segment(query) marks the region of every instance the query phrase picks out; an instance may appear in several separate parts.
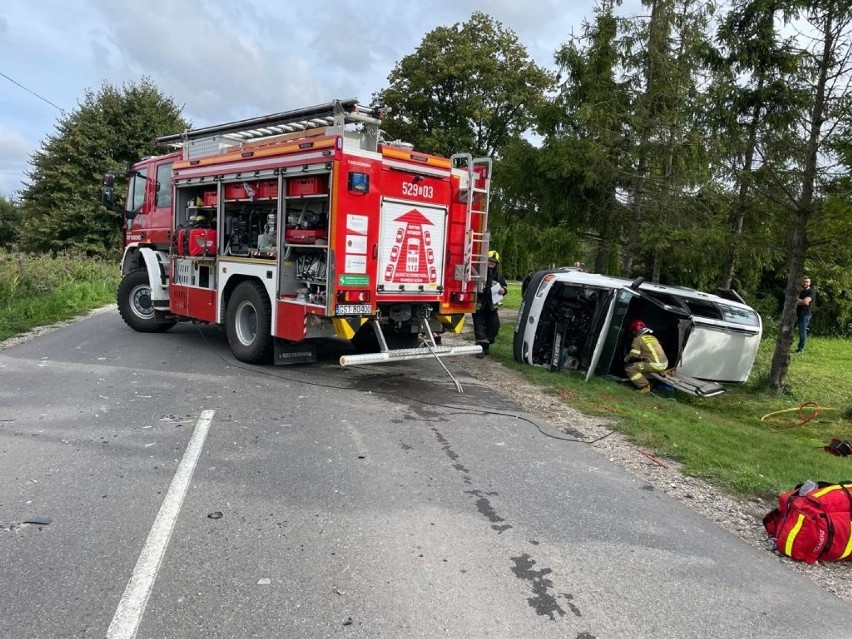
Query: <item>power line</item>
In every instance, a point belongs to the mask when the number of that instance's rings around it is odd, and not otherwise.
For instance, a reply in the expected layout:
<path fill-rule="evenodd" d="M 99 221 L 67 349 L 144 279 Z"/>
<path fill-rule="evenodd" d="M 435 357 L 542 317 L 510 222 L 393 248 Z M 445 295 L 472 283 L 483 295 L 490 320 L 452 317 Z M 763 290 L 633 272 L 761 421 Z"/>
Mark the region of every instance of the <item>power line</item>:
<path fill-rule="evenodd" d="M 60 111 L 64 116 L 65 112 L 64 110 L 49 100 L 31 90 L 25 86 L 16 81 L 4 73 L 0 72 L 0 76 L 8 80 L 26 91 L 36 97 Z"/>

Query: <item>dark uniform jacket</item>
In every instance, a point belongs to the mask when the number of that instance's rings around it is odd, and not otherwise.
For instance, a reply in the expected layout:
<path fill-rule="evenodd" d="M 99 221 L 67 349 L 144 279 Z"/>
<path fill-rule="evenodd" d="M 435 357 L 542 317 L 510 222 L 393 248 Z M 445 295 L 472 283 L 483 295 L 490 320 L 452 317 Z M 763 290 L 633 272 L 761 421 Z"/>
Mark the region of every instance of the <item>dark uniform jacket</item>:
<path fill-rule="evenodd" d="M 505 278 L 499 273 L 497 268 L 492 269 L 490 267 L 487 272 L 487 276 L 484 288 L 477 296 L 477 311 L 491 311 L 496 310 L 491 293 L 491 288 L 497 283 L 508 292 L 508 288 Z"/>

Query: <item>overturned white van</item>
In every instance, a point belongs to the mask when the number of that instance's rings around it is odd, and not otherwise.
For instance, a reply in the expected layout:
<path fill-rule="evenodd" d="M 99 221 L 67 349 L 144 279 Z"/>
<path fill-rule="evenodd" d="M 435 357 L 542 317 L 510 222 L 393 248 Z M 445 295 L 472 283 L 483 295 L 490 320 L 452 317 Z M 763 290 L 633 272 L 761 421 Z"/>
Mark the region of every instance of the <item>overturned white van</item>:
<path fill-rule="evenodd" d="M 656 376 L 659 381 L 694 395 L 710 396 L 725 392 L 724 383 L 740 383 L 747 380 L 755 360 L 762 333 L 761 317 L 732 290 L 712 294 L 682 287 L 662 285 L 595 274 L 569 267 L 537 272 L 529 285 L 519 310 L 514 334 L 513 353 L 516 361 L 548 367 L 551 371 L 570 370 L 584 373 L 586 378 L 597 375 L 626 380 L 623 361 L 632 339 L 627 328 L 634 319 L 642 319 L 658 338 L 668 357 L 672 369 Z"/>

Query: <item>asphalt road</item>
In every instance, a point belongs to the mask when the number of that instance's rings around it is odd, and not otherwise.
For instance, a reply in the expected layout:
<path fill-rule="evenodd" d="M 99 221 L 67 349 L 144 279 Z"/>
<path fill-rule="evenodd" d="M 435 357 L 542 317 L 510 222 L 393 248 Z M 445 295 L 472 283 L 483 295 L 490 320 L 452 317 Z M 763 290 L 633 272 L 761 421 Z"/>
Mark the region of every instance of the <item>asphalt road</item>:
<path fill-rule="evenodd" d="M 332 348 L 314 366 L 248 367 L 232 359 L 223 333 L 214 327 L 182 325 L 160 336 L 134 333 L 111 310 L 0 351 L 0 637 L 352 637 L 661 638 L 810 636 L 848 639 L 852 608 L 779 564 L 772 554 L 752 548 L 584 446 L 570 441 L 464 374 L 464 361 L 447 362 L 466 390 L 461 396 L 436 362 L 422 361 L 353 369 L 339 367 Z"/>

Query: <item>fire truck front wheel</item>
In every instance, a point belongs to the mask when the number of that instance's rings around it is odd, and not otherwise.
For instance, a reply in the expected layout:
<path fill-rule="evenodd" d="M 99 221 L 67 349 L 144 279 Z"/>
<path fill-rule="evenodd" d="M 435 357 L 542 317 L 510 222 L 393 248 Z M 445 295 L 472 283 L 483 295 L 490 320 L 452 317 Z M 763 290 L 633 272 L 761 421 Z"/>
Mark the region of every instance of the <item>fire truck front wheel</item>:
<path fill-rule="evenodd" d="M 151 290 L 147 269 L 136 269 L 124 276 L 119 285 L 117 293 L 117 304 L 120 315 L 127 325 L 137 331 L 152 333 L 166 331 L 176 323 L 160 321 L 157 317 L 151 297 Z"/>
<path fill-rule="evenodd" d="M 246 281 L 239 284 L 234 290 L 228 303 L 226 331 L 230 347 L 235 357 L 239 360 L 247 363 L 258 364 L 266 363 L 271 360 L 274 343 L 271 334 L 271 304 L 265 288 L 257 282 Z"/>

